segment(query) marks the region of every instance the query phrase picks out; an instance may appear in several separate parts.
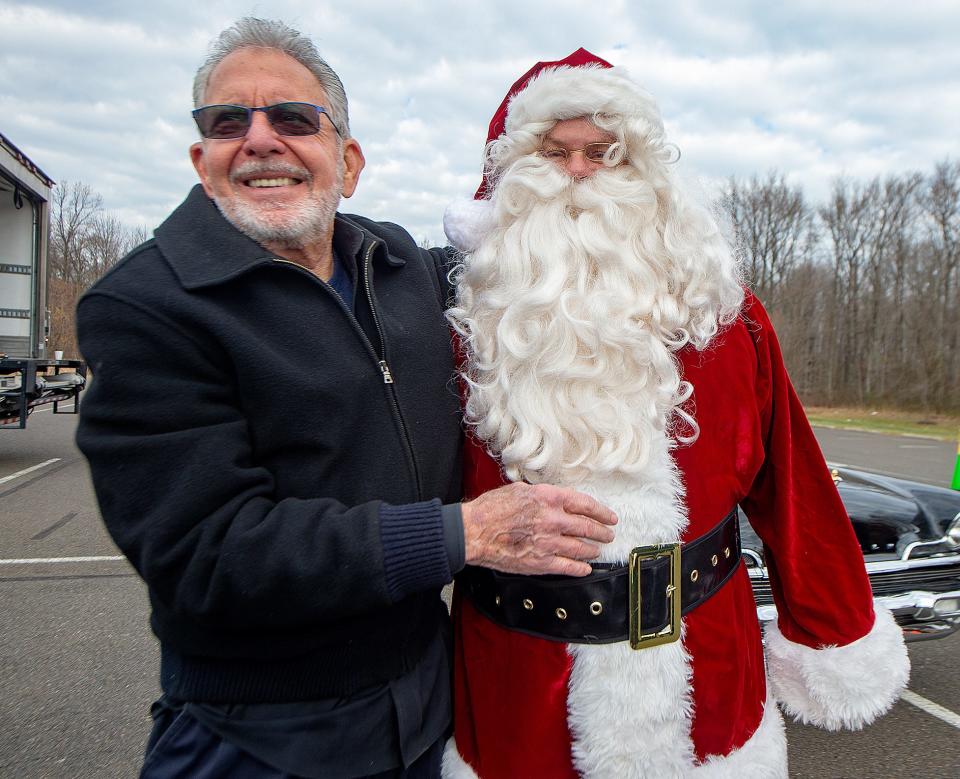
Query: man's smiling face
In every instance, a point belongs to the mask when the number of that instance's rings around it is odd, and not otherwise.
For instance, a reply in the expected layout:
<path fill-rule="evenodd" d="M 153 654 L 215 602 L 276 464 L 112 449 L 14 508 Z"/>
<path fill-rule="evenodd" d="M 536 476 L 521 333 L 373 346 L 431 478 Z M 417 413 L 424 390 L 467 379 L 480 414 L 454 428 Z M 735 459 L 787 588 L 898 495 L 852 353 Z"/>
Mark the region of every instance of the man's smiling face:
<path fill-rule="evenodd" d="M 249 130 L 243 139 L 205 140 L 191 146 L 191 157 L 207 195 L 214 199 L 227 218 L 248 235 L 263 244 L 304 247 L 329 237 L 333 214 L 342 195 L 349 197 L 354 191 L 363 160 L 359 147 L 351 138 L 341 142 L 327 116 L 320 116 L 320 133 L 307 136 L 279 136 L 262 112 L 254 112 Z M 327 105 L 327 95 L 313 74 L 293 58 L 275 49 L 243 48 L 227 56 L 211 73 L 204 95 L 205 105 L 228 104 L 255 107 L 291 101 Z"/>

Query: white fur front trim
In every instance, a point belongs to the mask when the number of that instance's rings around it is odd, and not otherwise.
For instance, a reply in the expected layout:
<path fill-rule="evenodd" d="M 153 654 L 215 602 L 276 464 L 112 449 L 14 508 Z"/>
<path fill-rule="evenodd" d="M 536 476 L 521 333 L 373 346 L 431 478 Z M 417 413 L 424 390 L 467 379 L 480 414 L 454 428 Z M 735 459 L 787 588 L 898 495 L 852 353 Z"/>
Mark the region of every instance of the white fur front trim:
<path fill-rule="evenodd" d="M 626 642 L 604 645 L 572 644 L 567 647 L 573 661 L 568 694 L 568 722 L 572 738 L 571 748 L 575 769 L 586 779 L 599 778 L 668 777 L 685 775 L 694 766 L 694 749 L 690 733 L 692 710 L 690 657 L 680 642 L 638 651 L 631 650 Z M 664 438 L 654 443 L 650 460 L 642 475 L 635 477 L 609 477 L 576 484 L 577 488 L 592 495 L 615 511 L 619 518 L 614 541 L 604 546 L 601 559 L 610 562 L 624 562 L 633 546 L 676 542 L 686 525 L 680 479 Z"/>
<path fill-rule="evenodd" d="M 444 752 L 442 764 L 441 775 L 442 779 L 478 779 L 477 775 L 470 765 L 465 762 L 460 754 L 456 745 L 455 739 L 451 737 L 447 742 Z"/>
<path fill-rule="evenodd" d="M 803 723 L 816 725 L 829 730 L 849 729 L 858 730 L 889 710 L 898 698 L 909 679 L 910 664 L 901 629 L 887 609 L 877 606 L 875 623 L 869 634 L 843 647 L 830 646 L 814 649 L 790 641 L 784 637 L 774 622 L 766 628 L 768 674 L 773 694 L 787 713 Z"/>
<path fill-rule="evenodd" d="M 760 724 L 750 739 L 739 748 L 724 756 L 711 756 L 702 764 L 696 767 L 690 774 L 691 779 L 786 779 L 788 775 L 788 757 L 786 736 L 782 717 L 773 699 L 768 697 Z"/>
<path fill-rule="evenodd" d="M 678 542 L 687 525 L 687 518 L 683 501 L 684 491 L 679 473 L 670 455 L 667 437 L 663 433 L 651 445 L 649 461 L 641 474 L 598 477 L 585 481 L 564 482 L 564 486 L 570 486 L 594 497 L 616 513 L 619 520 L 615 528 L 615 540 L 601 547 L 600 562 L 626 563 L 633 547 Z"/>
<path fill-rule="evenodd" d="M 607 645 L 569 645 L 568 649 L 574 660 L 568 692 L 568 722 L 573 740 L 571 748 L 574 766 L 584 779 L 639 779 L 643 777 L 682 777 L 693 768 L 694 750 L 690 734 L 692 707 L 690 659 L 681 642 L 634 652 L 625 641 Z"/>
<path fill-rule="evenodd" d="M 675 776 L 693 779 L 788 779 L 788 761 L 787 744 L 782 715 L 772 699 L 768 698 L 760 724 L 752 736 L 739 748 L 724 756 L 711 756 L 702 764 L 697 766 L 685 765 L 678 766 Z M 446 744 L 442 767 L 442 779 L 478 779 L 477 775 L 459 754 L 455 741 L 452 737 Z M 651 776 L 666 777 L 672 776 L 658 768 Z M 628 772 L 611 776 L 629 776 L 634 774 Z"/>
<path fill-rule="evenodd" d="M 489 200 L 469 200 L 464 198 L 452 202 L 445 211 L 443 219 L 444 231 L 451 244 L 462 252 L 471 253 L 477 249 L 484 238 L 495 227 L 494 210 Z"/>

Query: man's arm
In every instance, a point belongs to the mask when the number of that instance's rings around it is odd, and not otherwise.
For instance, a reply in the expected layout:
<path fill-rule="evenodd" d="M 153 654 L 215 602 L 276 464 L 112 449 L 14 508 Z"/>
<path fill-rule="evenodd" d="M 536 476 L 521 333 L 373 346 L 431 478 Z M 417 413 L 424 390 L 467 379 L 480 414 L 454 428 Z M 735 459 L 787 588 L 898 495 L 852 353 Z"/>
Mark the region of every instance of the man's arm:
<path fill-rule="evenodd" d="M 378 500 L 351 507 L 322 495 L 323 485 L 317 484 L 317 498 L 277 498 L 273 474 L 256 461 L 247 418 L 224 356 L 178 324 L 131 300 L 96 292 L 83 298 L 78 309 L 78 339 L 93 372 L 78 431 L 78 445 L 88 458 L 104 521 L 112 537 L 167 609 L 201 624 L 247 628 L 288 628 L 334 620 L 387 607 L 414 592 L 440 587 L 452 578 L 444 536 L 443 511 L 439 499 L 395 507 Z M 566 515 L 552 488 L 517 485 L 462 507 L 466 561 L 539 574 L 564 570 L 557 553 L 576 554 L 566 537 L 582 519 Z"/>
<path fill-rule="evenodd" d="M 78 430 L 78 444 L 88 458 L 103 517 L 111 535 L 167 609 L 203 624 L 282 628 L 333 620 L 386 607 L 415 589 L 437 588 L 451 578 L 443 541 L 440 500 L 393 508 L 377 500 L 353 507 L 323 496 L 323 485 L 318 483 L 316 499 L 278 498 L 273 474 L 256 460 L 246 414 L 224 355 L 212 352 L 209 344 L 172 321 L 129 300 L 96 293 L 83 298 L 78 309 L 79 343 L 94 372 Z M 418 558 L 414 578 L 388 570 L 381 512 L 392 514 L 392 528 L 402 525 L 407 557 Z"/>

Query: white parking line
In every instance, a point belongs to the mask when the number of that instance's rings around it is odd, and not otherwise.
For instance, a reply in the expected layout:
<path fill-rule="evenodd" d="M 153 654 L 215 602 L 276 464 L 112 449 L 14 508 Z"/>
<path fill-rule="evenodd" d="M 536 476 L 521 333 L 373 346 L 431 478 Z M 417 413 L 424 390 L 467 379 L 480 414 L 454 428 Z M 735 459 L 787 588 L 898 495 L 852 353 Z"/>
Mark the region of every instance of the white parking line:
<path fill-rule="evenodd" d="M 39 464 L 17 472 L 5 477 L 0 478 L 0 484 L 2 484 L 42 468 L 52 464 L 61 460 L 61 458 L 53 458 L 51 459 Z"/>
<path fill-rule="evenodd" d="M 121 561 L 126 559 L 122 556 L 81 556 L 79 557 L 41 558 L 17 559 L 0 559 L 0 565 L 17 565 L 40 564 L 69 563 Z"/>
<path fill-rule="evenodd" d="M 902 699 L 929 714 L 960 730 L 960 715 L 957 714 L 919 695 L 910 690 L 904 690 L 901 695 Z"/>

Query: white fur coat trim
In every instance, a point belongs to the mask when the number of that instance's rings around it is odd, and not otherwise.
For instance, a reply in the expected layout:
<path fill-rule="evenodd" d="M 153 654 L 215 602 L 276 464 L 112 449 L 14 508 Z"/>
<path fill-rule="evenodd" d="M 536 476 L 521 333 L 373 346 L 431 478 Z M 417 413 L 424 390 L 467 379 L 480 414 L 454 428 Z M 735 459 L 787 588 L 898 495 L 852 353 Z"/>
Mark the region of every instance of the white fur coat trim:
<path fill-rule="evenodd" d="M 468 763 L 464 761 L 456 745 L 455 739 L 452 736 L 447 742 L 443 757 L 441 775 L 442 779 L 478 779 L 477 775 Z"/>
<path fill-rule="evenodd" d="M 909 679 L 910 663 L 901 630 L 888 610 L 877 605 L 875 623 L 870 632 L 860 639 L 842 647 L 830 646 L 814 649 L 789 641 L 772 621 L 766 630 L 766 646 L 769 683 L 774 696 L 786 712 L 802 723 L 813 724 L 829 730 L 849 729 L 858 730 L 889 710 L 896 701 Z"/>
<path fill-rule="evenodd" d="M 682 642 L 636 651 L 625 642 L 604 645 L 570 644 L 567 649 L 573 659 L 567 701 L 573 763 L 580 775 L 588 779 L 612 777 L 681 776 L 694 765 L 694 748 L 690 733 L 692 717 L 691 662 Z M 601 559 L 606 562 L 626 562 L 633 547 L 678 541 L 687 522 L 680 479 L 664 438 L 654 443 L 648 465 L 639 477 L 609 477 L 575 485 L 614 510 L 619 517 L 615 540 L 603 547 Z"/>
<path fill-rule="evenodd" d="M 725 756 L 711 756 L 688 775 L 693 779 L 788 779 L 788 764 L 787 743 L 782 716 L 773 699 L 768 696 L 761 721 L 756 731 L 741 747 Z"/>
<path fill-rule="evenodd" d="M 711 756 L 701 765 L 683 768 L 679 776 L 695 779 L 787 779 L 787 745 L 782 717 L 776 705 L 769 698 L 761 722 L 756 731 L 742 747 L 725 756 Z M 442 774 L 443 779 L 478 779 L 477 775 L 459 754 L 455 741 L 452 737 L 448 742 L 445 750 Z M 656 777 L 667 777 L 667 774 L 655 773 Z"/>

